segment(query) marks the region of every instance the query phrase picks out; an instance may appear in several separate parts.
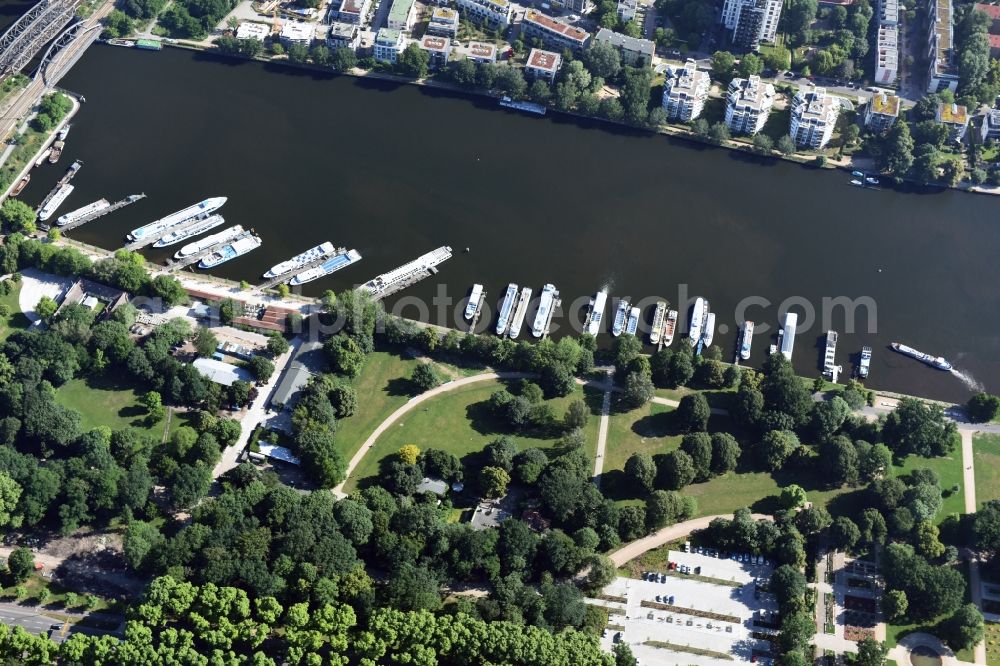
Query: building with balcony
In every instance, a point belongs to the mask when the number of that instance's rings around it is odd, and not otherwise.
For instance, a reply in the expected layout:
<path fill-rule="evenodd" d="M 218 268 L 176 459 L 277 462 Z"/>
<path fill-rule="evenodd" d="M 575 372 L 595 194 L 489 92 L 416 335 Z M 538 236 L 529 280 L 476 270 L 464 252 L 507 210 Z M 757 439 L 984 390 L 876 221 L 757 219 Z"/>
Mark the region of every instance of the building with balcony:
<path fill-rule="evenodd" d="M 521 28 L 522 38 L 529 40 L 533 38 L 538 38 L 546 48 L 559 52 L 565 49 L 575 52 L 581 52 L 591 35 L 585 31 L 562 22 L 532 9 L 528 9 L 525 13 Z"/>
<path fill-rule="evenodd" d="M 451 52 L 451 38 L 432 35 L 424 35 L 419 44 L 421 49 L 429 54 L 429 68 L 433 70 L 441 69 L 446 66 Z"/>
<path fill-rule="evenodd" d="M 819 150 L 825 147 L 831 138 L 839 115 L 840 103 L 832 96 L 827 94 L 825 88 L 815 87 L 809 89 L 800 89 L 793 99 L 791 106 L 790 135 L 798 147 Z"/>
<path fill-rule="evenodd" d="M 326 39 L 326 45 L 331 49 L 347 48 L 356 51 L 360 44 L 360 29 L 358 25 L 352 23 L 334 22 L 330 27 Z"/>
<path fill-rule="evenodd" d="M 775 93 L 774 85 L 761 81 L 759 76 L 753 75 L 747 78 L 736 78 L 732 80 L 727 90 L 725 123 L 733 134 L 746 135 L 753 135 L 760 131 L 766 123 L 774 103 Z"/>
<path fill-rule="evenodd" d="M 652 65 L 653 58 L 655 51 L 655 43 L 650 40 L 630 37 L 621 33 L 615 32 L 605 28 L 600 28 L 594 37 L 595 41 L 609 43 L 620 53 L 622 64 L 633 66 L 643 66 L 648 67 Z"/>
<path fill-rule="evenodd" d="M 638 4 L 637 0 L 618 0 L 617 7 L 617 15 L 620 21 L 626 23 L 636 19 L 637 9 Z"/>
<path fill-rule="evenodd" d="M 708 72 L 698 70 L 696 61 L 688 59 L 684 66 L 674 67 L 667 67 L 662 104 L 670 120 L 678 120 L 684 122 L 694 120 L 701 114 L 710 89 L 710 77 Z"/>
<path fill-rule="evenodd" d="M 469 20 L 479 23 L 483 23 L 491 27 L 504 30 L 510 25 L 512 18 L 512 8 L 508 0 L 456 0 L 458 8 L 463 11 Z"/>
<path fill-rule="evenodd" d="M 476 63 L 482 63 L 495 64 L 497 57 L 497 49 L 495 45 L 490 43 L 478 42 L 474 41 L 469 43 L 465 51 L 467 58 Z"/>
<path fill-rule="evenodd" d="M 401 31 L 387 28 L 383 28 L 378 31 L 375 41 L 373 52 L 374 57 L 377 61 L 395 64 L 399 55 L 405 49 L 405 40 Z"/>
<path fill-rule="evenodd" d="M 959 142 L 963 139 L 969 124 L 969 116 L 966 106 L 950 103 L 941 103 L 938 106 L 935 118 L 936 122 L 946 127 L 949 133 L 949 140 Z"/>
<path fill-rule="evenodd" d="M 427 34 L 451 38 L 453 39 L 457 36 L 460 20 L 459 14 L 456 10 L 445 7 L 435 7 L 432 11 L 430 20 L 427 29 Z"/>
<path fill-rule="evenodd" d="M 898 28 L 894 25 L 880 25 L 877 31 L 876 48 L 875 59 L 876 57 L 875 82 L 879 85 L 893 85 L 897 79 L 899 71 L 899 57 Z"/>
<path fill-rule="evenodd" d="M 941 92 L 946 89 L 955 92 L 959 79 L 954 43 L 953 20 L 954 22 L 952 0 L 928 0 L 928 11 L 929 23 L 927 43 L 927 57 L 929 64 L 927 93 Z"/>
<path fill-rule="evenodd" d="M 356 24 L 360 25 L 366 23 L 371 6 L 371 0 L 343 0 L 339 4 L 336 2 L 331 3 L 330 17 L 338 22 Z"/>
<path fill-rule="evenodd" d="M 749 52 L 757 49 L 761 42 L 773 43 L 775 39 L 782 7 L 782 0 L 725 0 L 719 21 L 731 32 L 731 40 L 735 48 L 743 52 Z"/>
<path fill-rule="evenodd" d="M 525 67 L 525 76 L 532 79 L 541 79 L 546 81 L 551 84 L 553 83 L 561 65 L 562 59 L 561 54 L 534 48 L 530 52 Z"/>
<path fill-rule="evenodd" d="M 900 97 L 883 91 L 875 94 L 868 101 L 865 107 L 864 122 L 865 127 L 874 133 L 883 133 L 889 130 L 898 117 L 900 109 Z"/>
<path fill-rule="evenodd" d="M 411 30 L 415 22 L 416 16 L 416 5 L 415 0 L 393 0 L 388 16 L 386 25 L 389 29 L 405 31 Z"/>

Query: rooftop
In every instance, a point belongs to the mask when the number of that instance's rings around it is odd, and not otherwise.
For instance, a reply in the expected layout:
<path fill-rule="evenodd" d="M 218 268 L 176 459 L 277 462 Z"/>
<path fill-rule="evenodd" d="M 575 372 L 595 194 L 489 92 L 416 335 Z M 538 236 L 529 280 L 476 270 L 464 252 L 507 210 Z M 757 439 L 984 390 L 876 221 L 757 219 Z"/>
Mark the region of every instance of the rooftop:
<path fill-rule="evenodd" d="M 536 69 L 543 70 L 549 72 L 554 72 L 558 70 L 560 64 L 561 56 L 556 53 L 534 48 L 530 51 L 526 66 Z"/>
<path fill-rule="evenodd" d="M 655 43 L 650 40 L 640 38 L 636 38 L 604 28 L 600 28 L 597 33 L 595 39 L 602 42 L 607 42 L 616 47 L 624 49 L 629 51 L 638 52 L 652 57 L 655 51 Z"/>
<path fill-rule="evenodd" d="M 760 77 L 754 74 L 747 78 L 736 78 L 732 80 L 727 91 L 727 98 L 744 108 L 749 107 L 759 110 L 764 107 L 766 101 L 774 98 L 775 90 L 771 83 L 762 83 Z"/>
<path fill-rule="evenodd" d="M 889 94 L 884 92 L 875 95 L 870 99 L 871 109 L 872 112 L 897 117 L 900 107 L 900 99 L 898 96 Z"/>
<path fill-rule="evenodd" d="M 955 104 L 943 103 L 938 106 L 937 120 L 942 123 L 964 125 L 968 123 L 968 115 L 966 106 Z"/>
<path fill-rule="evenodd" d="M 237 39 L 255 38 L 262 39 L 271 34 L 271 27 L 264 24 L 247 21 L 242 21 L 237 29 L 236 34 Z"/>
<path fill-rule="evenodd" d="M 585 31 L 571 26 L 532 9 L 528 9 L 523 20 L 534 23 L 546 29 L 560 34 L 572 40 L 580 42 L 584 42 L 590 34 Z"/>
<path fill-rule="evenodd" d="M 264 442 L 259 442 L 259 450 L 262 455 L 271 458 L 295 465 L 300 465 L 301 461 L 291 450 L 285 447 Z"/>
<path fill-rule="evenodd" d="M 365 8 L 366 0 L 343 0 L 339 10 L 342 13 L 360 15 Z"/>
<path fill-rule="evenodd" d="M 334 38 L 338 37 L 351 39 L 358 30 L 358 26 L 354 24 L 339 22 L 335 22 L 330 25 L 329 36 Z"/>
<path fill-rule="evenodd" d="M 934 36 L 935 55 L 934 66 L 935 73 L 957 76 L 957 68 L 955 67 L 952 49 L 953 45 L 953 10 L 951 0 L 935 0 L 933 4 Z"/>
<path fill-rule="evenodd" d="M 1000 35 L 989 34 L 988 36 L 991 49 L 1000 49 Z"/>
<path fill-rule="evenodd" d="M 432 12 L 432 21 L 451 22 L 456 22 L 459 18 L 459 14 L 455 10 L 445 7 L 435 7 Z"/>
<path fill-rule="evenodd" d="M 429 35 L 425 35 L 421 40 L 420 45 L 422 49 L 430 51 L 444 51 L 448 49 L 450 45 L 450 38 Z"/>
<path fill-rule="evenodd" d="M 444 495 L 448 490 L 448 484 L 444 481 L 440 479 L 432 479 L 428 477 L 424 477 L 421 482 L 417 485 L 416 490 L 418 492 L 430 492 L 439 495 Z"/>
<path fill-rule="evenodd" d="M 693 60 L 687 60 L 684 66 L 678 67 L 673 67 L 668 69 L 670 89 L 670 93 L 679 92 L 692 94 L 696 91 L 698 87 L 704 84 L 710 84 L 709 73 L 697 70 L 697 63 Z"/>
<path fill-rule="evenodd" d="M 974 6 L 976 10 L 980 11 L 988 15 L 993 20 L 1000 20 L 1000 6 L 980 3 L 976 3 Z"/>
<path fill-rule="evenodd" d="M 831 107 L 838 107 L 839 105 L 835 99 L 826 93 L 826 89 L 822 87 L 815 87 L 810 90 L 800 90 L 795 99 L 799 102 L 794 108 L 800 115 L 801 119 L 819 119 L 826 120 L 828 115 L 831 111 Z"/>
<path fill-rule="evenodd" d="M 376 43 L 395 46 L 400 40 L 402 35 L 400 30 L 385 28 L 381 28 L 378 32 L 376 38 Z"/>
<path fill-rule="evenodd" d="M 314 27 L 310 24 L 288 21 L 281 26 L 281 37 L 293 40 L 312 40 L 314 33 Z"/>
<path fill-rule="evenodd" d="M 468 48 L 469 54 L 478 57 L 491 57 L 495 55 L 496 51 L 496 46 L 493 44 L 481 42 L 470 42 Z"/>
<path fill-rule="evenodd" d="M 412 10 L 415 0 L 394 0 L 389 12 L 388 19 L 391 22 L 405 24 L 409 15 Z"/>
<path fill-rule="evenodd" d="M 230 386 L 237 380 L 252 382 L 252 377 L 246 369 L 214 359 L 208 358 L 198 358 L 193 362 L 193 366 L 200 374 L 204 376 L 212 382 L 226 386 Z"/>

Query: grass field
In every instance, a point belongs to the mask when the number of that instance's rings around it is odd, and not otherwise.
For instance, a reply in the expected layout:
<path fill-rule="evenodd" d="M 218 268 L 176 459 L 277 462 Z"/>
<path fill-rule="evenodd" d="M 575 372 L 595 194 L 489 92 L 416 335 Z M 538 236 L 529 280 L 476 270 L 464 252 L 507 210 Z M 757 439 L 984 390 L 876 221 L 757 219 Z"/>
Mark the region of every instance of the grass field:
<path fill-rule="evenodd" d="M 503 387 L 501 382 L 491 380 L 459 388 L 431 399 L 405 416 L 380 438 L 373 448 L 363 459 L 345 486 L 346 493 L 352 491 L 361 480 L 378 474 L 381 460 L 393 454 L 404 445 L 413 444 L 422 449 L 434 448 L 445 450 L 465 460 L 467 469 L 475 466 L 469 456 L 479 452 L 492 440 L 501 435 L 511 435 L 521 449 L 532 447 L 550 448 L 558 442 L 558 435 L 544 436 L 513 434 L 489 414 L 485 404 L 490 395 Z M 561 419 L 571 401 L 584 398 L 591 408 L 592 414 L 585 429 L 588 455 L 592 457 L 595 453 L 599 416 L 600 396 L 596 393 L 585 393 L 583 388 L 578 386 L 572 395 L 547 401 L 557 418 Z"/>
<path fill-rule="evenodd" d="M 128 428 L 134 428 L 162 439 L 167 423 L 166 419 L 150 427 L 145 424 L 146 409 L 139 404 L 136 392 L 130 385 L 111 376 L 105 376 L 98 378 L 79 378 L 71 380 L 59 388 L 56 393 L 56 398 L 59 403 L 80 413 L 82 429 L 88 430 L 101 426 L 107 426 L 114 430 Z M 171 421 L 179 421 L 171 427 L 180 425 L 180 420 L 175 417 Z"/>
<path fill-rule="evenodd" d="M 949 456 L 936 458 L 920 458 L 916 456 L 909 456 L 902 466 L 894 466 L 895 475 L 900 476 L 916 468 L 928 468 L 939 474 L 941 487 L 945 494 L 942 508 L 937 517 L 939 522 L 952 513 L 964 514 L 964 492 L 962 488 L 963 475 L 961 455 L 961 451 L 957 450 Z M 956 485 L 960 486 L 958 492 L 951 493 L 950 489 Z"/>
<path fill-rule="evenodd" d="M 22 312 L 19 303 L 19 296 L 21 288 L 21 282 L 13 283 L 13 289 L 6 295 L 0 296 L 0 305 L 6 306 L 9 314 L 5 316 L 0 316 L 0 340 L 5 339 L 15 331 L 27 328 L 30 322 Z"/>
<path fill-rule="evenodd" d="M 349 460 L 361 446 L 372 431 L 397 408 L 407 402 L 411 396 L 408 378 L 419 361 L 414 359 L 404 358 L 395 353 L 379 350 L 369 355 L 363 368 L 353 384 L 358 396 L 358 404 L 354 415 L 337 422 L 336 443 L 345 460 Z"/>
<path fill-rule="evenodd" d="M 987 662 L 988 666 L 1000 666 L 1000 624 L 992 623 L 986 623 L 985 627 L 986 631 L 985 638 Z"/>
<path fill-rule="evenodd" d="M 974 436 L 973 443 L 977 505 L 987 501 L 1000 499 L 1000 435 L 990 434 L 983 434 Z"/>

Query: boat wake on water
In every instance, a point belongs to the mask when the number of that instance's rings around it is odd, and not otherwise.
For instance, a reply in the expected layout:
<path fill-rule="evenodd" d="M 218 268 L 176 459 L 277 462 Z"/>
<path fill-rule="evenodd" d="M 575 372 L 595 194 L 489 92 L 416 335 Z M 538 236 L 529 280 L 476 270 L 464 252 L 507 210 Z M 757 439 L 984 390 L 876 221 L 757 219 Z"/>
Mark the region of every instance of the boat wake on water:
<path fill-rule="evenodd" d="M 973 377 L 972 375 L 968 373 L 953 367 L 950 372 L 954 376 L 964 383 L 969 389 L 978 392 L 982 392 L 984 389 L 984 385 Z"/>

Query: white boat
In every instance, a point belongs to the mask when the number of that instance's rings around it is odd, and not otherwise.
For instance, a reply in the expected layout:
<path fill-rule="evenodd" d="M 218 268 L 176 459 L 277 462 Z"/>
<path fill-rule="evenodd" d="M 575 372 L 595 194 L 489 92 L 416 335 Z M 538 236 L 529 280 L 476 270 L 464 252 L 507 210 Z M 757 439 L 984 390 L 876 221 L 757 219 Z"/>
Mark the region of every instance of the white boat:
<path fill-rule="evenodd" d="M 351 249 L 346 252 L 342 252 L 335 255 L 319 266 L 316 266 L 294 276 L 289 282 L 290 285 L 295 286 L 301 285 L 331 274 L 354 263 L 361 260 L 361 256 L 356 249 Z"/>
<path fill-rule="evenodd" d="M 689 342 L 693 347 L 701 337 L 702 331 L 705 302 L 704 298 L 698 297 L 693 305 L 689 327 Z"/>
<path fill-rule="evenodd" d="M 649 336 L 651 344 L 656 345 L 659 343 L 662 333 L 667 307 L 667 303 L 663 301 L 659 301 L 655 307 L 653 321 Z"/>
<path fill-rule="evenodd" d="M 827 331 L 824 355 L 823 372 L 826 375 L 833 375 L 835 364 L 835 356 L 838 339 L 839 337 L 836 331 L 831 330 Z"/>
<path fill-rule="evenodd" d="M 740 347 L 740 358 L 744 360 L 749 360 L 750 356 L 754 326 L 754 322 L 749 320 L 744 322 L 743 331 Z"/>
<path fill-rule="evenodd" d="M 586 328 L 586 332 L 593 336 L 597 336 L 601 329 L 603 318 L 603 313 L 606 305 L 607 293 L 605 290 L 600 290 L 595 295 L 591 302 L 591 308 L 589 316 L 589 320 Z"/>
<path fill-rule="evenodd" d="M 262 244 L 262 240 L 257 235 L 249 235 L 244 237 L 237 239 L 212 253 L 200 261 L 199 267 L 203 269 L 214 268 L 230 260 L 244 255 L 257 248 Z"/>
<path fill-rule="evenodd" d="M 178 211 L 146 225 L 132 230 L 126 237 L 131 241 L 138 241 L 150 236 L 162 233 L 168 229 L 197 217 L 209 215 L 224 205 L 227 201 L 227 197 L 213 197 Z"/>
<path fill-rule="evenodd" d="M 616 337 L 620 336 L 624 330 L 627 320 L 630 307 L 630 300 L 626 297 L 620 299 L 613 323 L 612 328 L 612 334 Z"/>
<path fill-rule="evenodd" d="M 520 333 L 529 305 L 532 293 L 531 287 L 523 287 L 512 318 L 508 333 L 511 339 L 517 339 Z"/>
<path fill-rule="evenodd" d="M 473 285 L 464 314 L 465 320 L 472 320 L 479 308 L 483 297 L 483 285 L 477 283 Z"/>
<path fill-rule="evenodd" d="M 674 337 L 676 328 L 676 324 L 679 314 L 677 310 L 669 310 L 664 324 L 663 341 L 664 346 L 669 346 L 672 344 Z"/>
<path fill-rule="evenodd" d="M 878 186 L 879 184 L 879 179 L 874 177 L 865 177 L 865 183 L 870 186 Z"/>
<path fill-rule="evenodd" d="M 152 247 L 164 247 L 178 243 L 201 234 L 224 224 L 225 220 L 221 215 L 215 214 L 184 227 L 176 230 L 164 236 L 154 243 Z"/>
<path fill-rule="evenodd" d="M 872 355 L 872 348 L 869 346 L 863 346 L 861 353 L 860 362 L 858 370 L 858 373 L 861 378 L 867 378 L 869 374 Z"/>
<path fill-rule="evenodd" d="M 716 317 L 714 312 L 709 312 L 706 317 L 702 340 L 703 340 L 705 347 L 711 346 L 714 337 L 715 321 Z"/>
<path fill-rule="evenodd" d="M 641 310 L 637 307 L 632 307 L 629 312 L 625 332 L 630 335 L 635 335 L 637 331 Z"/>
<path fill-rule="evenodd" d="M 333 253 L 335 249 L 332 243 L 328 241 L 311 248 L 287 260 L 273 266 L 263 274 L 264 279 L 269 279 L 284 275 L 311 262 L 321 259 L 325 256 Z"/>
<path fill-rule="evenodd" d="M 80 208 L 65 214 L 59 217 L 56 222 L 57 226 L 64 226 L 93 213 L 109 208 L 111 205 L 107 200 L 103 198 L 99 200 Z"/>
<path fill-rule="evenodd" d="M 854 186 L 863 187 L 864 183 L 860 180 L 856 179 L 851 179 L 850 184 Z"/>
<path fill-rule="evenodd" d="M 235 225 L 222 231 L 195 241 L 184 246 L 174 254 L 174 259 L 182 259 L 206 250 L 210 248 L 214 245 L 228 241 L 240 235 L 244 231 L 242 225 Z"/>
<path fill-rule="evenodd" d="M 542 290 L 532 329 L 532 333 L 534 337 L 539 338 L 545 334 L 552 316 L 552 311 L 558 292 L 553 284 L 545 284 Z"/>
<path fill-rule="evenodd" d="M 914 358 L 937 369 L 947 371 L 952 370 L 952 364 L 942 357 L 935 357 L 898 342 L 892 342 L 890 346 L 894 351 Z"/>
<path fill-rule="evenodd" d="M 56 136 L 57 140 L 64 141 L 67 137 L 69 133 L 71 126 L 70 124 L 66 124 L 62 129 L 60 129 Z"/>
<path fill-rule="evenodd" d="M 38 219 L 43 222 L 49 219 L 58 208 L 74 190 L 74 186 L 68 183 L 61 186 L 59 190 L 48 201 L 41 209 L 38 213 Z"/>
<path fill-rule="evenodd" d="M 505 334 L 508 328 L 512 311 L 514 307 L 518 291 L 518 286 L 514 283 L 510 283 L 507 288 L 500 307 L 496 329 L 496 334 L 501 336 Z"/>
<path fill-rule="evenodd" d="M 789 311 L 785 316 L 781 337 L 781 343 L 780 350 L 787 360 L 791 360 L 794 346 L 794 338 L 796 333 L 797 321 L 797 314 Z"/>
<path fill-rule="evenodd" d="M 856 170 L 855 170 L 851 172 L 851 175 L 860 178 L 864 177 L 864 172 Z"/>
<path fill-rule="evenodd" d="M 360 289 L 367 291 L 377 298 L 391 294 L 435 272 L 435 267 L 452 257 L 452 248 L 448 246 L 441 246 L 397 268 L 376 277 L 362 285 Z"/>
<path fill-rule="evenodd" d="M 51 148 L 47 148 L 46 150 L 42 152 L 36 161 L 35 160 L 34 167 L 36 168 L 40 166 L 47 160 L 50 155 L 52 150 Z"/>

